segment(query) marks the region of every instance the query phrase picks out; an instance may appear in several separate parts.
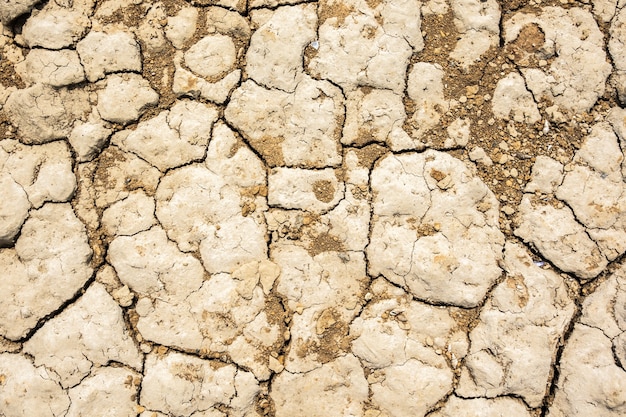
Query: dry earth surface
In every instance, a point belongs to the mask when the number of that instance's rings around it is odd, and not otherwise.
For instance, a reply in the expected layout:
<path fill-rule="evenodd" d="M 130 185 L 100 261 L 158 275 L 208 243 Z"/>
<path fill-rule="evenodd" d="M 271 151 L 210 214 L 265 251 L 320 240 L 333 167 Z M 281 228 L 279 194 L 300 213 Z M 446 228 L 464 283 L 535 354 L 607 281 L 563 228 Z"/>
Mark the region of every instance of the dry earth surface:
<path fill-rule="evenodd" d="M 1 0 L 0 13 L 0 411 L 2 417 L 92 416 L 191 417 L 244 416 L 616 417 L 626 415 L 626 109 L 626 0 L 306 0 Z"/>

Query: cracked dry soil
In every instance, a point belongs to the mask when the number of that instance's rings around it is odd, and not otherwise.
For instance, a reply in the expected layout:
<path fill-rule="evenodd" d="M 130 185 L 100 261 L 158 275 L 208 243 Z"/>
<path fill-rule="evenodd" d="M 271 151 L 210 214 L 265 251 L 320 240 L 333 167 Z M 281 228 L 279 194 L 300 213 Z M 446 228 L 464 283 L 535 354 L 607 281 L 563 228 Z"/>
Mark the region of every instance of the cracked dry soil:
<path fill-rule="evenodd" d="M 626 109 L 626 0 L 193 0 L 5 0 L 0 3 L 0 311 L 0 417 L 43 416 L 179 416 L 555 417 L 626 416 Z"/>

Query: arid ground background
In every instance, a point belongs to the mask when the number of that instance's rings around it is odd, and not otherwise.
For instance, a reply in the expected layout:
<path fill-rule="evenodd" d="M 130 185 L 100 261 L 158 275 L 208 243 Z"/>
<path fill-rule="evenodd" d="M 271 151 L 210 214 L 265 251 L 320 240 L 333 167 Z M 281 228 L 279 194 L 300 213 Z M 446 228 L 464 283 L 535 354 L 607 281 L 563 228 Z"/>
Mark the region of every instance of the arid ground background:
<path fill-rule="evenodd" d="M 331 0 L 309 1 L 287 0 L 1 0 L 0 5 L 0 367 L 0 417 L 69 416 L 214 417 L 218 416 L 517 417 L 626 416 L 626 161 L 626 0 Z"/>

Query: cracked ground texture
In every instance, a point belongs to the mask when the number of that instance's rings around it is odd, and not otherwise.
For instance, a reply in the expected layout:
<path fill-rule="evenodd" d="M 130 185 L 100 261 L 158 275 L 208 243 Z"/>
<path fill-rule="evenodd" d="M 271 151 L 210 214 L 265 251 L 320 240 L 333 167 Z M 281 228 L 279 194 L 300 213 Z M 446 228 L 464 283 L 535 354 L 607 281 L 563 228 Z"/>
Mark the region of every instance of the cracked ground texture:
<path fill-rule="evenodd" d="M 0 417 L 130 416 L 151 417 L 267 416 L 468 417 L 616 417 L 626 415 L 626 0 L 161 0 L 0 0 Z"/>

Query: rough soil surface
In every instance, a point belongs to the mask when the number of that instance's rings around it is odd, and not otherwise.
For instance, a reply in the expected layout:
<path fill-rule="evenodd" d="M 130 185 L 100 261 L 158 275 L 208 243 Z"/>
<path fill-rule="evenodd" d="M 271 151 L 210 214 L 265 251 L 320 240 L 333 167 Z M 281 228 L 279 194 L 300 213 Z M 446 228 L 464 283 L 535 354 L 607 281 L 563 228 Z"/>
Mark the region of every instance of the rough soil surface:
<path fill-rule="evenodd" d="M 509 417 L 618 417 L 626 415 L 626 0 L 193 0 L 3 0 L 0 9 L 0 416 L 216 417 L 220 416 Z"/>

